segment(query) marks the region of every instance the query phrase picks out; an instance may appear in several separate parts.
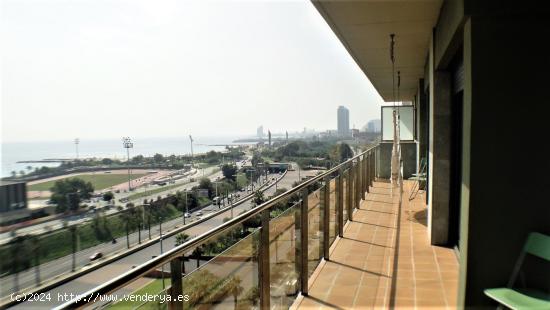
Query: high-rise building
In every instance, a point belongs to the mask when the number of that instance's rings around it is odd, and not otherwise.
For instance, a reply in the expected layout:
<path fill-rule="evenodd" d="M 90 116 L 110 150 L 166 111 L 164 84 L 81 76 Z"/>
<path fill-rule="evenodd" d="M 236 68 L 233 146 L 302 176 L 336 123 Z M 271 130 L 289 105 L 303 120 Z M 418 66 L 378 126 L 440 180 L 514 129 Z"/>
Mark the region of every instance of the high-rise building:
<path fill-rule="evenodd" d="M 341 136 L 348 136 L 350 135 L 349 116 L 349 111 L 346 107 L 342 106 L 339 106 L 337 112 L 337 125 L 338 135 Z"/>
<path fill-rule="evenodd" d="M 381 120 L 379 119 L 373 119 L 375 120 L 370 120 L 367 124 L 367 132 L 376 133 L 382 132 L 381 131 Z"/>
<path fill-rule="evenodd" d="M 261 139 L 265 136 L 264 135 L 263 126 L 259 126 L 257 129 L 257 137 Z"/>

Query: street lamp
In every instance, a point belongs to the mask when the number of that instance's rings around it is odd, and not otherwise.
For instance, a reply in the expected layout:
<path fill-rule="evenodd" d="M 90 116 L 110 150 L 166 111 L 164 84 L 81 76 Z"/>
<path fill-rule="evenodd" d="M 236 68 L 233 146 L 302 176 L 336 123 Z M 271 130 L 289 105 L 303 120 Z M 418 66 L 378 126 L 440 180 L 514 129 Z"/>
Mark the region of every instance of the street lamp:
<path fill-rule="evenodd" d="M 191 167 L 193 167 L 193 161 L 194 157 L 193 150 L 193 141 L 194 141 L 191 135 L 189 135 L 191 150 Z"/>
<path fill-rule="evenodd" d="M 162 256 L 163 252 L 163 243 L 162 224 L 162 220 L 163 220 L 162 216 L 160 216 L 158 217 L 159 221 L 159 225 L 160 241 L 160 253 Z M 164 290 L 165 288 L 164 269 L 164 264 L 162 264 L 161 266 L 162 282 L 162 286 Z"/>
<path fill-rule="evenodd" d="M 130 162 L 129 149 L 132 148 L 133 148 L 133 143 L 132 143 L 130 138 L 128 137 L 123 137 L 123 147 L 126 148 L 127 152 L 127 156 L 128 176 L 128 190 L 131 191 L 131 186 L 130 167 Z"/>

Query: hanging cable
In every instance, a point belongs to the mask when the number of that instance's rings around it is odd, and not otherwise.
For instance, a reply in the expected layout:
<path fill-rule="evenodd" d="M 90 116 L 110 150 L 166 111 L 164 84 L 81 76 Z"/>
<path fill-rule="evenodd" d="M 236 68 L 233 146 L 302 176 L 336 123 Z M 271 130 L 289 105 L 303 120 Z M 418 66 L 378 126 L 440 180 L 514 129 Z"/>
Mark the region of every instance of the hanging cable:
<path fill-rule="evenodd" d="M 391 171 L 391 178 L 392 188 L 397 185 L 397 181 L 399 172 L 398 144 L 398 136 L 396 108 L 395 83 L 395 34 L 391 33 L 390 36 L 390 58 L 392 66 L 392 91 L 393 109 L 392 113 L 393 121 L 393 144 L 392 148 Z M 393 189 L 392 192 L 393 195 Z"/>

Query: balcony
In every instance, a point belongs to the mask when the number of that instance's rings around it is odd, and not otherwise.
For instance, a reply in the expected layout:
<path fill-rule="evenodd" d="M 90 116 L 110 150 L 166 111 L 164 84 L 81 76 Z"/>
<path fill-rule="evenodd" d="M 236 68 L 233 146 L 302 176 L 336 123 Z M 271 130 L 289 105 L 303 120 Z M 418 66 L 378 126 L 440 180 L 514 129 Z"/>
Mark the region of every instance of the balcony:
<path fill-rule="evenodd" d="M 424 196 L 419 194 L 411 201 L 405 198 L 400 211 L 397 193 L 393 197 L 390 183 L 374 182 L 370 192 L 355 212 L 353 220 L 345 226 L 343 237 L 338 239 L 331 247 L 329 261 L 324 261 L 310 280 L 309 296 L 299 297 L 294 305 L 296 309 L 345 308 L 405 308 L 420 307 L 455 308 L 458 282 L 458 263 L 453 249 L 429 245 L 426 223 L 426 208 Z M 413 185 L 412 181 L 406 181 L 404 185 L 406 198 Z"/>
<path fill-rule="evenodd" d="M 458 268 L 457 261 L 451 249 L 431 247 L 427 239 L 424 198 L 421 193 L 410 203 L 405 197 L 399 205 L 398 189 L 376 178 L 378 147 L 372 148 L 335 167 L 179 246 L 136 267 L 124 274 L 59 307 L 64 308 L 95 306 L 143 308 L 150 306 L 174 309 L 232 308 L 236 309 L 271 308 L 279 309 L 324 307 L 343 308 L 357 307 L 426 306 L 453 307 L 456 303 L 456 295 Z M 405 182 L 405 189 L 410 189 L 413 183 Z"/>

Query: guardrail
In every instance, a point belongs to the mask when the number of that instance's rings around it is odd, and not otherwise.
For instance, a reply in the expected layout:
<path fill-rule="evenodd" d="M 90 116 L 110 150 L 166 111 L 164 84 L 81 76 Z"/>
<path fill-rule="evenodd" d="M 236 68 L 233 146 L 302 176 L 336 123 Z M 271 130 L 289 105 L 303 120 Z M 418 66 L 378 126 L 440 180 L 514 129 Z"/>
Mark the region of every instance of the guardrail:
<path fill-rule="evenodd" d="M 171 285 L 163 299 L 168 303 L 171 309 L 183 309 L 184 302 L 189 302 L 184 295 L 185 283 L 190 283 L 193 277 L 207 281 L 210 276 L 212 283 L 195 294 L 204 294 L 195 299 L 203 305 L 227 302 L 227 294 L 232 294 L 236 307 L 239 299 L 247 299 L 252 303 L 259 302 L 261 309 L 268 309 L 275 298 L 282 303 L 289 297 L 295 297 L 298 293 L 308 295 L 308 279 L 312 271 L 322 259 L 329 259 L 329 249 L 336 235 L 342 237 L 345 221 L 353 221 L 353 212 L 358 206 L 376 177 L 376 163 L 378 144 L 325 172 L 310 179 L 266 202 L 136 267 L 104 284 L 98 286 L 57 307 L 56 309 L 81 308 L 101 300 L 100 296 L 111 294 L 166 264 L 170 264 Z M 184 257 L 193 250 L 204 245 L 214 238 L 243 227 L 242 223 L 259 215 L 262 223 L 247 236 L 203 266 L 184 276 Z M 297 195 L 300 199 L 280 214 L 272 218 L 270 212 Z M 250 265 L 244 266 L 239 262 L 239 270 L 247 270 L 241 275 L 236 275 L 238 270 L 231 270 L 231 263 L 246 261 Z M 286 285 L 285 292 L 276 293 L 271 290 L 281 284 Z M 275 233 L 276 237 L 272 238 L 273 230 L 282 225 L 286 231 Z M 242 285 L 250 287 L 249 292 L 243 292 Z M 281 235 L 289 235 L 283 240 L 279 240 Z M 209 271 L 202 275 L 200 271 Z M 282 258 L 278 251 L 283 251 Z M 285 271 L 277 270 L 286 267 Z"/>

